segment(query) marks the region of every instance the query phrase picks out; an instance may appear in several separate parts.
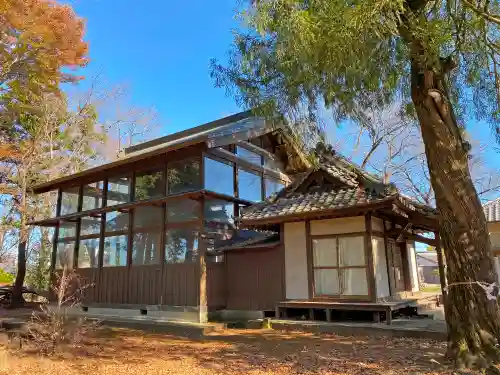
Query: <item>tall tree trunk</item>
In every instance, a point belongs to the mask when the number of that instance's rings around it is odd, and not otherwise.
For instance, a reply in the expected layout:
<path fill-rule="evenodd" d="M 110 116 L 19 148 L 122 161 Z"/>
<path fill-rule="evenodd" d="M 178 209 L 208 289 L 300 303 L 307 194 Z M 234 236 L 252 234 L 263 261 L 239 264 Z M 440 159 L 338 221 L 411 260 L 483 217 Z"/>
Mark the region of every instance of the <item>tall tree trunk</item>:
<path fill-rule="evenodd" d="M 22 304 L 23 300 L 22 293 L 22 289 L 24 282 L 26 274 L 26 261 L 27 239 L 26 228 L 21 227 L 18 248 L 17 271 L 16 277 L 13 290 L 13 297 L 11 302 L 11 306 L 15 307 Z"/>
<path fill-rule="evenodd" d="M 448 354 L 457 366 L 484 367 L 500 359 L 500 352 L 497 344 L 500 337 L 500 316 L 496 298 L 488 299 L 488 294 L 478 282 L 488 286 L 498 281 L 492 258 L 486 220 L 480 201 L 470 175 L 468 163 L 468 153 L 469 145 L 462 139 L 462 130 L 457 123 L 447 92 L 444 77 L 450 68 L 443 64 L 437 69 L 424 68 L 416 60 L 412 62 L 412 97 L 416 110 L 425 147 L 432 186 L 435 192 L 436 204 L 440 214 L 440 235 L 448 267 L 449 292 L 445 304 L 445 310 L 448 329 Z"/>

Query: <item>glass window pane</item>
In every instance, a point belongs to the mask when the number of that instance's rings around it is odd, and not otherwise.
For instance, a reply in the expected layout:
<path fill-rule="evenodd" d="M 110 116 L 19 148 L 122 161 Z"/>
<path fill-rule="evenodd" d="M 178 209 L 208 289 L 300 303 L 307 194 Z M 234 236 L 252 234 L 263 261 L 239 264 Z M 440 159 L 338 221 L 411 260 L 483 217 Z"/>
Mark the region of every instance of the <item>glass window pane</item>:
<path fill-rule="evenodd" d="M 128 212 L 123 212 L 114 211 L 106 213 L 105 231 L 108 232 L 126 230 L 128 229 L 129 217 Z"/>
<path fill-rule="evenodd" d="M 199 218 L 200 208 L 201 203 L 198 201 L 190 199 L 183 199 L 170 202 L 167 202 L 167 222 L 175 222 L 188 221 L 195 220 Z"/>
<path fill-rule="evenodd" d="M 142 206 L 134 209 L 133 226 L 135 228 L 144 228 L 163 227 L 162 223 L 162 219 L 163 207 L 153 206 Z"/>
<path fill-rule="evenodd" d="M 236 154 L 241 158 L 253 164 L 260 165 L 258 166 L 262 165 L 262 159 L 260 154 L 251 151 L 244 148 L 240 146 L 236 146 Z"/>
<path fill-rule="evenodd" d="M 139 265 L 160 264 L 160 253 L 161 231 L 147 231 L 149 232 L 136 233 L 133 235 L 132 260 L 132 265 Z"/>
<path fill-rule="evenodd" d="M 239 198 L 250 201 L 255 202 L 262 201 L 262 186 L 261 188 L 262 181 L 261 176 L 239 168 L 238 173 L 238 190 Z"/>
<path fill-rule="evenodd" d="M 269 178 L 265 178 L 265 188 L 266 198 L 267 198 L 280 191 L 285 187 L 284 183 L 280 181 L 273 179 Z"/>
<path fill-rule="evenodd" d="M 103 197 L 103 181 L 97 182 L 83 186 L 82 209 L 82 211 L 85 211 L 100 208 L 102 207 Z"/>
<path fill-rule="evenodd" d="M 273 159 L 269 157 L 264 157 L 264 166 L 269 169 L 276 171 L 284 171 L 284 166 L 282 162 L 276 159 Z"/>
<path fill-rule="evenodd" d="M 127 246 L 128 236 L 124 235 L 108 237 L 104 238 L 104 244 L 103 265 L 104 267 L 115 266 L 127 266 Z"/>
<path fill-rule="evenodd" d="M 205 221 L 212 221 L 224 223 L 234 224 L 234 204 L 230 202 L 222 200 L 205 200 L 205 206 L 204 211 Z"/>
<path fill-rule="evenodd" d="M 326 295 L 339 295 L 340 291 L 338 269 L 314 269 L 314 280 L 315 296 Z"/>
<path fill-rule="evenodd" d="M 99 241 L 99 238 L 94 238 L 90 239 L 81 240 L 80 242 L 78 254 L 78 268 L 97 268 L 98 266 Z"/>
<path fill-rule="evenodd" d="M 75 222 L 61 222 L 59 228 L 59 237 L 60 239 L 64 238 L 75 237 L 76 235 L 77 223 Z"/>
<path fill-rule="evenodd" d="M 168 229 L 166 232 L 165 255 L 165 263 L 187 263 L 195 261 L 198 253 L 198 233 L 195 231 L 187 229 Z"/>
<path fill-rule="evenodd" d="M 368 291 L 367 278 L 366 268 L 347 268 L 341 270 L 342 280 L 342 295 L 357 296 L 364 296 L 368 295 Z"/>
<path fill-rule="evenodd" d="M 75 242 L 74 241 L 70 242 L 60 243 L 57 244 L 56 263 L 56 268 L 61 269 L 64 267 L 71 268 L 73 267 L 73 263 L 75 247 Z"/>
<path fill-rule="evenodd" d="M 130 177 L 116 177 L 114 178 L 109 178 L 108 183 L 107 200 L 106 205 L 111 206 L 129 202 L 130 200 Z"/>
<path fill-rule="evenodd" d="M 363 235 L 358 237 L 339 237 L 339 256 L 340 266 L 362 266 L 366 264 L 365 258 L 364 243 L 364 239 Z"/>
<path fill-rule="evenodd" d="M 101 217 L 92 217 L 88 216 L 86 217 L 82 217 L 81 222 L 80 236 L 81 235 L 88 235 L 99 234 L 100 232 L 101 221 Z"/>
<path fill-rule="evenodd" d="M 78 210 L 79 191 L 79 187 L 74 187 L 62 190 L 61 207 L 61 211 L 60 215 L 65 215 L 77 212 Z"/>
<path fill-rule="evenodd" d="M 332 238 L 333 239 L 313 239 L 313 263 L 314 267 L 337 267 L 337 256 L 336 239 Z"/>
<path fill-rule="evenodd" d="M 168 164 L 167 176 L 168 194 L 178 194 L 201 189 L 200 172 L 200 164 L 198 160 L 187 160 Z"/>
<path fill-rule="evenodd" d="M 135 182 L 135 200 L 144 200 L 148 199 L 157 198 L 164 196 L 164 190 L 163 171 L 155 171 L 153 172 L 147 172 L 141 173 L 136 175 Z"/>
<path fill-rule="evenodd" d="M 210 158 L 205 158 L 204 177 L 205 175 L 205 189 L 225 195 L 234 196 L 234 175 L 233 168 L 232 164 L 220 162 Z"/>

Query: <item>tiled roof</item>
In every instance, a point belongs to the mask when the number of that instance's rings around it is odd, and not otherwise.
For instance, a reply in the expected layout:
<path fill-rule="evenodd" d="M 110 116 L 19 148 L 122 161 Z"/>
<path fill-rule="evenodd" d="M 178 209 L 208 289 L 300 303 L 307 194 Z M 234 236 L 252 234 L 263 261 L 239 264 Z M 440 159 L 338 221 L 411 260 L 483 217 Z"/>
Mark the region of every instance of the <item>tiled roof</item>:
<path fill-rule="evenodd" d="M 256 247 L 254 246 L 266 244 L 279 243 L 280 239 L 279 233 L 268 231 L 263 231 L 247 230 L 241 229 L 243 230 L 237 230 L 235 236 L 230 239 L 222 241 L 216 241 L 214 250 L 218 252 L 233 249 L 239 249 L 251 246 Z"/>
<path fill-rule="evenodd" d="M 321 159 L 318 167 L 295 176 L 294 182 L 264 202 L 253 205 L 243 210 L 240 218 L 242 222 L 263 221 L 267 219 L 281 218 L 305 214 L 311 214 L 351 207 L 362 206 L 394 199 L 399 201 L 409 210 L 418 212 L 424 215 L 436 215 L 436 210 L 415 202 L 411 199 L 401 195 L 393 185 L 385 184 L 375 176 L 367 174 L 360 168 L 350 164 L 347 160 L 332 155 Z M 299 188 L 313 172 L 321 170 L 341 182 L 343 186 L 331 185 L 308 187 L 306 192 Z"/>
<path fill-rule="evenodd" d="M 483 207 L 486 216 L 486 220 L 489 221 L 500 221 L 500 198 L 491 201 L 484 204 Z"/>
<path fill-rule="evenodd" d="M 389 195 L 379 194 L 371 190 L 364 189 L 359 187 L 338 187 L 336 188 L 311 190 L 306 193 L 300 193 L 292 192 L 283 196 L 279 196 L 272 202 L 267 202 L 254 205 L 244 210 L 241 216 L 241 221 L 246 222 L 270 218 L 274 218 L 290 216 L 300 214 L 319 212 L 327 210 L 332 210 L 350 207 L 361 206 L 372 203 L 380 202 L 392 197 Z"/>

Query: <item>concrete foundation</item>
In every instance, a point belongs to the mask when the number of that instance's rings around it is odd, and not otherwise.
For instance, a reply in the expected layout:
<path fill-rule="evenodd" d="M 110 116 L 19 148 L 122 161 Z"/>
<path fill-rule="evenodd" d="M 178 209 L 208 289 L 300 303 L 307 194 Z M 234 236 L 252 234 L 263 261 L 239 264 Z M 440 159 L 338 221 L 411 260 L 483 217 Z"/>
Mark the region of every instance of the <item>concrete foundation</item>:
<path fill-rule="evenodd" d="M 260 319 L 264 319 L 264 312 L 260 311 L 244 310 L 220 310 L 220 311 L 209 313 L 208 317 L 210 321 L 211 320 L 222 321 L 247 321 Z"/>
<path fill-rule="evenodd" d="M 164 321 L 200 323 L 204 323 L 208 320 L 201 318 L 206 317 L 206 313 L 201 314 L 197 307 L 165 306 L 152 305 L 132 306 L 121 305 L 110 307 L 93 307 L 95 306 L 82 307 L 64 308 L 64 311 L 69 314 L 86 316 L 102 320 L 106 320 L 110 318 L 123 318 L 143 320 L 152 319 L 160 321 Z M 56 306 L 48 307 L 54 309 Z"/>

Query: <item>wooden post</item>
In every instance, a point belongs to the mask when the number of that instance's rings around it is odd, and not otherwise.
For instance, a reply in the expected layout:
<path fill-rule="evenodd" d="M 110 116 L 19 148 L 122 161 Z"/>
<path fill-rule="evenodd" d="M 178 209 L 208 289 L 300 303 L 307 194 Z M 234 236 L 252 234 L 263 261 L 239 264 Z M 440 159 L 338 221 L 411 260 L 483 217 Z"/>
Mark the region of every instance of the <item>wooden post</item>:
<path fill-rule="evenodd" d="M 391 273 L 392 274 L 391 270 L 392 270 L 390 258 L 391 256 L 389 253 L 389 246 L 388 241 L 389 239 L 387 233 L 386 222 L 387 221 L 383 220 L 384 234 L 384 243 L 386 262 L 387 272 L 388 276 L 389 294 L 391 297 L 393 294 L 394 287 Z"/>
<path fill-rule="evenodd" d="M 443 301 L 444 303 L 446 298 L 447 292 L 447 287 L 446 272 L 444 262 L 442 249 L 440 245 L 440 243 L 439 232 L 435 232 L 435 238 L 437 243 L 436 250 L 438 263 L 440 280 L 441 287 L 442 293 Z"/>
<path fill-rule="evenodd" d="M 313 257 L 312 242 L 311 235 L 310 222 L 308 219 L 305 223 L 306 247 L 307 274 L 308 282 L 308 298 L 311 299 L 314 297 L 314 280 Z"/>
<path fill-rule="evenodd" d="M 208 302 L 207 293 L 207 279 L 206 260 L 207 238 L 204 225 L 204 210 L 205 200 L 203 197 L 201 202 L 202 202 L 200 210 L 200 220 L 202 224 L 200 231 L 199 249 L 198 262 L 199 286 L 198 307 L 198 319 L 199 323 L 206 323 L 208 320 L 208 310 L 207 306 Z"/>
<path fill-rule="evenodd" d="M 372 229 L 371 212 L 365 213 L 365 248 L 366 246 L 365 253 L 367 256 L 367 263 L 368 273 L 369 281 L 368 279 L 369 294 L 372 302 L 377 302 L 377 294 L 376 281 L 375 277 L 376 273 L 373 254 L 372 237 Z"/>

